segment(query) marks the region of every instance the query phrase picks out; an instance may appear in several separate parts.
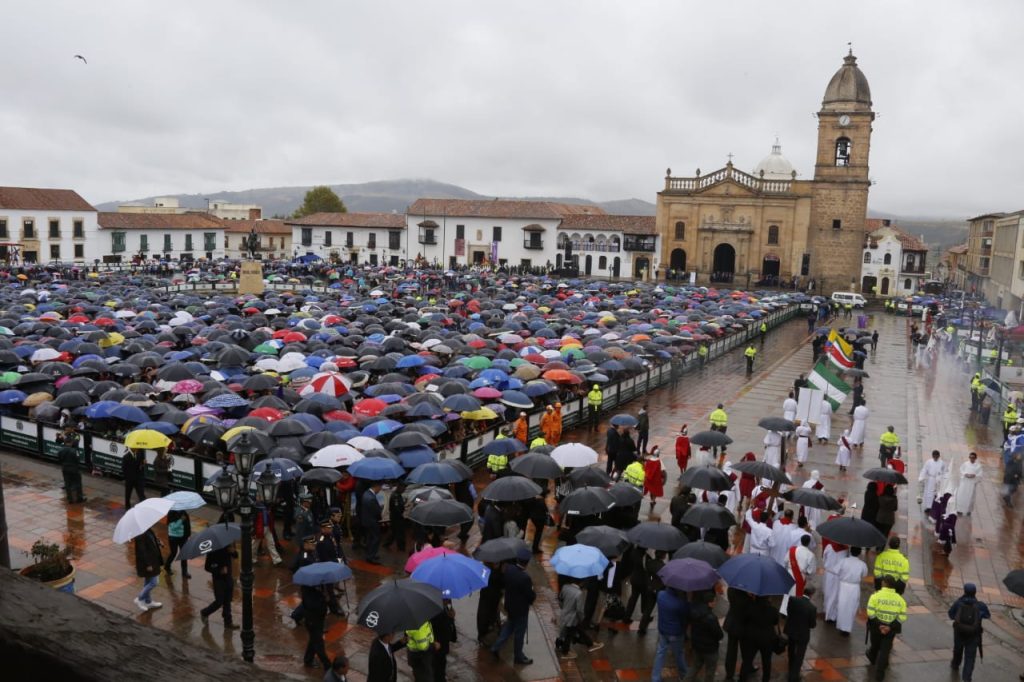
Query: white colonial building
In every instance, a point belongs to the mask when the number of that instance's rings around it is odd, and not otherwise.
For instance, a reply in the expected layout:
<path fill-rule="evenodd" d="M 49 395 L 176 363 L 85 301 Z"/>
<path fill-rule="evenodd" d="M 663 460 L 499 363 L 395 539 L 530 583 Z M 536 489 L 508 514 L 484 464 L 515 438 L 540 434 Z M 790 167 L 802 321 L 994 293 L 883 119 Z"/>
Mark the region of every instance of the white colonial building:
<path fill-rule="evenodd" d="M 211 215 L 202 212 L 173 214 L 149 213 L 103 212 L 98 215 L 99 233 L 98 243 L 102 261 L 108 263 L 118 263 L 141 259 L 188 261 L 203 259 L 218 260 L 225 258 L 225 228 L 222 221 Z"/>
<path fill-rule="evenodd" d="M 256 255 L 257 260 L 291 259 L 294 255 L 292 249 L 292 228 L 283 221 L 271 219 L 263 220 L 228 219 L 223 221 L 225 232 L 224 244 L 226 257 L 230 259 L 240 259 L 247 256 L 247 241 L 251 232 L 256 231 L 259 245 Z"/>
<path fill-rule="evenodd" d="M 862 256 L 861 277 L 862 291 L 866 294 L 874 294 L 880 296 L 901 296 L 912 295 L 922 288 L 927 276 L 926 269 L 927 246 L 918 239 L 891 225 L 889 220 L 869 221 L 869 227 L 873 223 L 882 225 L 866 234 Z"/>
<path fill-rule="evenodd" d="M 292 258 L 308 258 L 315 257 L 335 262 L 376 265 L 382 263 L 396 265 L 409 257 L 409 246 L 406 234 L 406 218 L 403 214 L 378 212 L 354 213 L 328 213 L 324 212 L 284 222 L 291 230 Z"/>
<path fill-rule="evenodd" d="M 98 240 L 97 211 L 74 190 L 0 187 L 0 262 L 16 264 L 29 263 L 67 263 L 90 264 L 103 253 Z"/>
<path fill-rule="evenodd" d="M 565 216 L 560 223 L 557 232 L 555 263 L 556 268 L 570 267 L 579 271 L 582 275 L 589 276 L 643 280 L 652 279 L 659 266 L 658 259 L 660 244 L 656 229 L 656 218 L 652 216 L 594 215 L 573 214 Z"/>

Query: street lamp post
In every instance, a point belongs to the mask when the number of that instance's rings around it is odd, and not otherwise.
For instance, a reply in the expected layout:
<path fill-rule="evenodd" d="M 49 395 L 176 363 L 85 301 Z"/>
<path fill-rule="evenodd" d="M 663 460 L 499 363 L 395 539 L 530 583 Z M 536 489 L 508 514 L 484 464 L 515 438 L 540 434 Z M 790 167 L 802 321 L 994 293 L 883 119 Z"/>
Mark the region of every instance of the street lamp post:
<path fill-rule="evenodd" d="M 233 475 L 224 468 L 213 484 L 218 503 L 225 512 L 237 509 L 241 517 L 241 556 L 240 579 L 242 598 L 242 625 L 241 634 L 243 660 L 253 663 L 255 655 L 254 645 L 255 637 L 253 621 L 253 588 L 254 580 L 252 546 L 252 535 L 254 503 L 274 504 L 278 479 L 269 469 L 265 469 L 261 475 L 253 479 L 250 486 L 250 475 L 257 455 L 256 448 L 240 435 L 235 454 L 235 463 L 237 474 Z M 252 487 L 255 487 L 255 500 L 253 496 Z"/>

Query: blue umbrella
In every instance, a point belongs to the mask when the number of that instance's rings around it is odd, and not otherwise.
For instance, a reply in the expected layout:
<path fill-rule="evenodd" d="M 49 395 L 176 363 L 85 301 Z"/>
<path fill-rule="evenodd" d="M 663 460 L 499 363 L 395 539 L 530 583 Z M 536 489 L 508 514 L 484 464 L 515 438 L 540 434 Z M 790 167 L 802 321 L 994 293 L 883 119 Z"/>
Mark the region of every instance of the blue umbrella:
<path fill-rule="evenodd" d="M 255 464 L 251 475 L 255 478 L 265 470 L 269 469 L 276 477 L 286 481 L 300 478 L 304 472 L 294 461 L 284 458 L 270 458 L 259 461 Z"/>
<path fill-rule="evenodd" d="M 481 405 L 480 401 L 471 395 L 465 394 L 457 394 L 447 397 L 442 405 L 444 409 L 454 412 L 474 411 L 480 409 Z"/>
<path fill-rule="evenodd" d="M 535 398 L 555 392 L 556 388 L 545 382 L 528 382 L 522 389 L 522 393 L 531 398 Z"/>
<path fill-rule="evenodd" d="M 443 410 L 437 405 L 431 401 L 424 401 L 410 408 L 405 414 L 406 417 L 421 418 L 431 418 L 438 417 L 443 415 Z"/>
<path fill-rule="evenodd" d="M 706 562 L 698 559 L 686 558 L 669 560 L 657 574 L 662 580 L 663 584 L 672 588 L 688 592 L 711 589 L 719 580 L 719 574 Z"/>
<path fill-rule="evenodd" d="M 619 414 L 611 417 L 610 423 L 615 426 L 624 426 L 632 428 L 637 426 L 639 422 L 636 417 L 626 414 Z"/>
<path fill-rule="evenodd" d="M 175 491 L 165 496 L 165 499 L 173 500 L 174 504 L 171 509 L 177 511 L 185 511 L 197 509 L 203 507 L 206 503 L 203 497 L 196 492 L 188 491 Z"/>
<path fill-rule="evenodd" d="M 384 419 L 368 425 L 361 430 L 362 435 L 375 438 L 397 432 L 405 426 L 401 423 L 393 420 Z"/>
<path fill-rule="evenodd" d="M 793 577 L 780 565 L 771 558 L 754 554 L 742 554 L 728 560 L 718 568 L 718 572 L 722 579 L 731 587 L 760 596 L 773 595 L 786 595 L 795 584 Z"/>
<path fill-rule="evenodd" d="M 293 584 L 309 586 L 319 586 L 333 584 L 353 578 L 353 572 L 346 564 L 335 562 L 318 562 L 301 567 L 294 575 Z"/>
<path fill-rule="evenodd" d="M 381 480 L 398 479 L 406 473 L 402 465 L 389 458 L 381 457 L 368 457 L 351 464 L 347 470 L 352 476 L 368 480 Z"/>
<path fill-rule="evenodd" d="M 308 427 L 310 433 L 318 433 L 325 430 L 324 422 L 312 414 L 306 413 L 297 413 L 288 417 L 290 420 L 299 422 Z"/>
<path fill-rule="evenodd" d="M 421 367 L 427 363 L 427 361 L 424 357 L 417 355 L 408 355 L 403 357 L 397 362 L 396 367 L 400 369 Z"/>
<path fill-rule="evenodd" d="M 109 401 L 101 400 L 87 407 L 84 412 L 85 416 L 91 419 L 97 419 L 110 418 L 113 409 L 121 405 L 114 401 Z M 148 421 L 146 418 L 143 422 Z"/>
<path fill-rule="evenodd" d="M 179 427 L 169 422 L 155 422 L 151 421 L 142 423 L 132 429 L 132 431 L 139 430 L 154 430 L 166 436 L 173 436 L 179 434 Z"/>
<path fill-rule="evenodd" d="M 129 422 L 140 424 L 151 420 L 140 408 L 127 405 L 119 404 L 109 410 L 108 418 L 114 418 Z"/>
<path fill-rule="evenodd" d="M 431 461 L 417 466 L 407 477 L 406 482 L 425 485 L 447 485 L 451 483 L 456 483 L 463 480 L 464 476 L 454 467 L 444 462 L 435 462 Z M 402 454 L 400 451 L 399 456 L 401 460 Z"/>
<path fill-rule="evenodd" d="M 504 390 L 499 402 L 509 406 L 525 409 L 529 409 L 533 407 L 533 401 L 526 393 L 516 390 Z"/>
<path fill-rule="evenodd" d="M 464 597 L 488 585 L 490 570 L 480 562 L 460 554 L 444 554 L 424 561 L 412 572 L 412 579 L 439 588 L 444 599 L 456 599 Z"/>
<path fill-rule="evenodd" d="M 236 407 L 240 407 L 249 405 L 249 401 L 242 397 L 232 393 L 233 394 L 224 394 L 218 395 L 203 403 L 205 407 L 220 409 L 228 409 Z"/>
<path fill-rule="evenodd" d="M 429 446 L 421 445 L 394 451 L 404 468 L 413 469 L 425 464 L 431 463 L 437 461 L 437 455 Z"/>
<path fill-rule="evenodd" d="M 20 404 L 27 398 L 27 394 L 21 391 L 14 389 L 10 389 L 8 390 L 0 391 L 0 405 L 9 405 Z"/>
<path fill-rule="evenodd" d="M 526 445 L 517 439 L 513 438 L 502 438 L 491 441 L 483 446 L 482 450 L 482 454 L 487 455 L 495 454 L 496 455 L 510 455 L 519 452 L 524 452 L 528 449 Z"/>
<path fill-rule="evenodd" d="M 579 544 L 564 546 L 558 549 L 552 557 L 550 563 L 558 574 L 578 578 L 594 577 L 602 574 L 607 566 L 609 561 L 598 548 Z"/>

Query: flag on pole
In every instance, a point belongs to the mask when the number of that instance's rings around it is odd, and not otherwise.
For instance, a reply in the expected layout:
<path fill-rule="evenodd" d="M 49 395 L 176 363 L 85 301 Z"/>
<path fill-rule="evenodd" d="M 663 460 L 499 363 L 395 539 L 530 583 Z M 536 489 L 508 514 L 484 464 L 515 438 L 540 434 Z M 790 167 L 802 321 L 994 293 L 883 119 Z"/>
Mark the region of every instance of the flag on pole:
<path fill-rule="evenodd" d="M 831 362 L 842 369 L 848 369 L 854 367 L 853 354 L 852 346 L 835 331 L 837 330 L 832 330 L 829 336 L 827 347 L 827 354 Z"/>
<path fill-rule="evenodd" d="M 807 378 L 808 384 L 813 388 L 823 391 L 825 399 L 829 401 L 833 409 L 837 409 L 851 391 L 851 386 L 833 372 L 831 368 L 820 360 Z"/>

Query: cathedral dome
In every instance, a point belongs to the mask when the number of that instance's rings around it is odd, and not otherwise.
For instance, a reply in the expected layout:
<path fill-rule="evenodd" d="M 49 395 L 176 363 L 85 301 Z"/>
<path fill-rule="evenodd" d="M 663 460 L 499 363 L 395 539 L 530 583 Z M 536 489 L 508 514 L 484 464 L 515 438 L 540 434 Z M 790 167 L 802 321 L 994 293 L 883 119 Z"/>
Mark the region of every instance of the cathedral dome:
<path fill-rule="evenodd" d="M 762 177 L 761 173 L 763 172 L 763 178 L 767 180 L 792 180 L 794 171 L 792 164 L 782 154 L 780 145 L 777 140 L 772 147 L 771 153 L 763 159 L 755 168 L 753 174 L 756 177 Z"/>
<path fill-rule="evenodd" d="M 865 105 L 869 109 L 872 103 L 869 84 L 861 70 L 857 67 L 856 58 L 851 51 L 844 59 L 844 64 L 832 77 L 826 89 L 823 101 L 823 109 L 851 108 L 850 105 Z"/>

